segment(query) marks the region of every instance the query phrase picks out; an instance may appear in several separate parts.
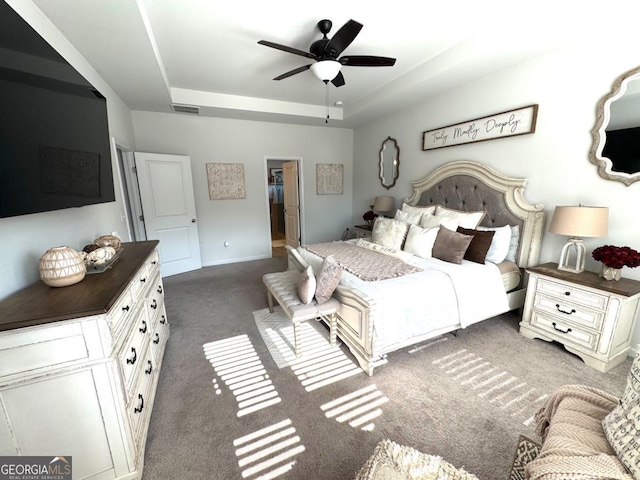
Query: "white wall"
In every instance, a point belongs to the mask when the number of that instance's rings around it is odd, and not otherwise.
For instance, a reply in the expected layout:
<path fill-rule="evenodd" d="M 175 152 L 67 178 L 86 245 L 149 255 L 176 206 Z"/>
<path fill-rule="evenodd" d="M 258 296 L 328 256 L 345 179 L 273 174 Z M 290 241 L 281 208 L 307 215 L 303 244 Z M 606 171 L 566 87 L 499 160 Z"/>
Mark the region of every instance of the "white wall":
<path fill-rule="evenodd" d="M 354 222 L 360 220 L 374 196 L 385 192 L 377 177 L 377 155 L 382 141 L 388 136 L 396 138 L 401 149 L 400 176 L 397 186 L 389 191 L 399 201 L 411 194 L 410 182 L 423 177 L 440 165 L 457 160 L 469 160 L 484 163 L 507 175 L 528 178 L 527 201 L 543 204 L 548 223 L 555 206 L 584 204 L 610 207 L 609 233 L 607 238 L 585 239 L 588 252 L 587 269 L 596 271 L 600 265 L 589 256 L 593 248 L 605 244 L 626 245 L 640 250 L 640 225 L 637 212 L 640 195 L 640 182 L 629 186 L 600 178 L 595 167 L 587 158 L 591 143 L 590 132 L 595 123 L 595 108 L 599 99 L 609 91 L 615 79 L 621 74 L 637 66 L 639 59 L 631 44 L 613 42 L 609 45 L 569 47 L 525 63 L 432 99 L 427 99 L 400 113 L 356 129 L 354 133 Z M 535 134 L 427 151 L 421 151 L 422 132 L 428 130 L 536 103 L 540 105 Z M 540 262 L 557 261 L 566 238 L 546 232 L 543 241 Z M 640 280 L 640 269 L 624 268 L 623 276 Z M 633 337 L 634 345 L 640 343 L 640 323 Z"/>
<path fill-rule="evenodd" d="M 80 249 L 99 235 L 116 231 L 124 236 L 126 225 L 121 218 L 121 214 L 124 210 L 120 183 L 117 177 L 116 153 L 112 151 L 112 166 L 115 177 L 116 202 L 92 206 L 0 219 L 0 299 L 38 280 L 38 262 L 41 255 L 48 249 L 55 246 L 66 245 L 76 249 Z M 73 66 L 107 98 L 109 128 L 111 134 L 120 145 L 133 149 L 135 145 L 130 111 L 121 100 L 79 53 L 48 20 L 37 7 L 27 0 L 7 0 L 9 4 Z"/>
<path fill-rule="evenodd" d="M 169 114 L 132 111 L 136 142 L 139 151 L 188 155 L 191 159 L 202 263 L 208 265 L 271 257 L 269 213 L 267 194 L 267 167 L 265 158 L 301 158 L 303 216 L 302 231 L 304 244 L 339 239 L 344 229 L 350 226 L 352 198 L 352 170 L 353 134 L 351 130 L 326 127 L 298 126 L 271 123 L 203 117 L 181 114 Z M 244 163 L 247 198 L 239 200 L 209 200 L 205 163 Z M 335 163 L 344 165 L 344 193 L 340 195 L 316 195 L 316 167 L 317 163 Z M 227 248 L 223 245 L 226 240 L 231 245 Z"/>

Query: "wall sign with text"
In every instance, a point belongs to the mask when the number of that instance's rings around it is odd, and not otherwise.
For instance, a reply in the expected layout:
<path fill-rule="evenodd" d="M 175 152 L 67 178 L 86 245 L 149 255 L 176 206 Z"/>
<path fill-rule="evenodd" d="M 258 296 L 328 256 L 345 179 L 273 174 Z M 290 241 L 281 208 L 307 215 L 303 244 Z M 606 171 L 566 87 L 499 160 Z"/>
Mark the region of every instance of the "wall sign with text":
<path fill-rule="evenodd" d="M 484 141 L 511 136 L 535 133 L 538 105 L 534 104 L 526 107 L 499 113 L 465 122 L 447 126 L 423 132 L 423 151 L 476 142 Z"/>

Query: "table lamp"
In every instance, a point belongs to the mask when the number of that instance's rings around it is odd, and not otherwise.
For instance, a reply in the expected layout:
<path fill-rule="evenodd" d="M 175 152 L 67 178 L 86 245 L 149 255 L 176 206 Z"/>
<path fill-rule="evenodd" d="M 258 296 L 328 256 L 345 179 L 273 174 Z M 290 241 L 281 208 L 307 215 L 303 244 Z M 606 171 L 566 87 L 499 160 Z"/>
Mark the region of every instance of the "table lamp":
<path fill-rule="evenodd" d="M 372 209 L 375 212 L 387 213 L 392 212 L 395 208 L 395 201 L 394 197 L 390 196 L 376 196 L 373 204 Z"/>
<path fill-rule="evenodd" d="M 581 205 L 577 206 L 556 206 L 549 228 L 549 232 L 571 237 L 562 249 L 558 266 L 558 270 L 576 273 L 584 271 L 586 249 L 581 237 L 602 237 L 607 235 L 608 225 L 608 207 L 592 207 Z M 575 251 L 575 260 L 573 263 L 571 257 Z"/>

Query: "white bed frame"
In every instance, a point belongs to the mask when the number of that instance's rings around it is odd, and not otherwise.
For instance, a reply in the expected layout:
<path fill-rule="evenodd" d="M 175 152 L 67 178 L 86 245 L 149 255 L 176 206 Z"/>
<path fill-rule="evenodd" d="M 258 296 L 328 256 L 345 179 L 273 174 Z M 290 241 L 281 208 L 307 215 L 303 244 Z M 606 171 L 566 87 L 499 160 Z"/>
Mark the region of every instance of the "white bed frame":
<path fill-rule="evenodd" d="M 441 204 L 450 208 L 469 211 L 486 210 L 487 214 L 481 225 L 494 226 L 519 224 L 521 228 L 519 245 L 516 262 L 521 269 L 538 264 L 545 215 L 540 204 L 532 204 L 523 199 L 526 179 L 507 177 L 486 166 L 474 162 L 460 161 L 447 164 L 437 169 L 425 178 L 412 183 L 414 193 L 403 201 L 412 205 Z M 386 355 L 391 352 L 461 328 L 461 324 L 448 326 L 420 337 L 415 337 L 405 343 L 394 344 L 383 351 L 373 351 L 373 334 L 375 322 L 376 300 L 359 290 L 338 286 L 334 294 L 341 304 L 338 314 L 338 336 L 343 340 L 366 373 L 372 376 L 374 367 L 386 363 Z M 526 289 L 526 275 L 523 270 L 521 285 L 507 294 L 510 309 L 521 308 L 524 304 Z M 295 250 L 289 249 L 289 269 L 304 270 L 305 263 Z"/>

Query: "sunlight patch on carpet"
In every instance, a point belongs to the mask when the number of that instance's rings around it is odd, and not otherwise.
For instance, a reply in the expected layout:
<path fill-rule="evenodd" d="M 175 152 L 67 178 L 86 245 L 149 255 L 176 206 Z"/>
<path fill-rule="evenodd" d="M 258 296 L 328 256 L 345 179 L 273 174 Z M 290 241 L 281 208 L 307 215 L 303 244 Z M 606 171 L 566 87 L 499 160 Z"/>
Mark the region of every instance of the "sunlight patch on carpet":
<path fill-rule="evenodd" d="M 276 478 L 291 471 L 296 462 L 293 458 L 306 450 L 295 430 L 290 419 L 287 419 L 234 440 L 233 444 L 240 469 L 242 478 L 249 478 L 253 480 L 266 480 Z"/>
<path fill-rule="evenodd" d="M 496 405 L 507 414 L 513 417 L 527 415 L 527 418 L 523 418 L 523 424 L 528 425 L 531 421 L 530 413 L 537 409 L 548 395 L 542 394 L 535 388 L 504 370 L 499 369 L 475 354 L 463 348 L 455 352 L 434 360 L 432 363 L 442 370 L 454 380 L 476 393 L 478 397 L 487 401 L 491 404 Z"/>
<path fill-rule="evenodd" d="M 281 399 L 247 335 L 240 335 L 234 337 L 204 344 L 203 348 L 205 356 L 212 366 L 218 379 L 214 377 L 213 382 L 217 395 L 222 393 L 217 379 L 225 384 L 234 395 L 238 405 L 237 417 L 241 417 L 279 403 Z"/>
<path fill-rule="evenodd" d="M 337 422 L 342 423 L 347 422 L 351 427 L 360 429 L 366 431 L 373 431 L 375 427 L 373 420 L 381 416 L 383 412 L 380 407 L 390 400 L 373 384 L 368 386 L 321 405 L 321 409 L 324 411 L 327 418 L 334 418 Z"/>

